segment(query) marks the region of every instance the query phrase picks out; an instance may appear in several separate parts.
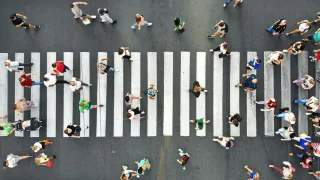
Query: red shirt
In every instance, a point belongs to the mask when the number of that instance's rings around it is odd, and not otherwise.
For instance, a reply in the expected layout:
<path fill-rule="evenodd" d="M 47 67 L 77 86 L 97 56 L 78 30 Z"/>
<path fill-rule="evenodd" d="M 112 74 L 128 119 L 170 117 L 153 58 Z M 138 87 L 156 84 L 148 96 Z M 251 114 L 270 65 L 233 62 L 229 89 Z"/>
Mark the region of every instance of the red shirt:
<path fill-rule="evenodd" d="M 317 61 L 320 61 L 320 52 L 318 52 L 317 55 Z"/>
<path fill-rule="evenodd" d="M 277 103 L 270 100 L 267 102 L 267 104 L 269 109 L 273 108 L 276 109 L 277 105 Z"/>
<path fill-rule="evenodd" d="M 54 72 L 56 72 L 63 73 L 64 71 L 64 63 L 59 61 L 57 61 L 55 62 L 56 66 L 56 69 L 55 67 Z"/>
<path fill-rule="evenodd" d="M 32 86 L 32 79 L 28 78 L 25 73 L 24 75 L 23 73 L 23 76 L 22 74 L 20 78 L 23 78 L 24 79 L 23 83 L 21 80 L 20 82 L 21 86 L 25 87 L 26 86 Z"/>

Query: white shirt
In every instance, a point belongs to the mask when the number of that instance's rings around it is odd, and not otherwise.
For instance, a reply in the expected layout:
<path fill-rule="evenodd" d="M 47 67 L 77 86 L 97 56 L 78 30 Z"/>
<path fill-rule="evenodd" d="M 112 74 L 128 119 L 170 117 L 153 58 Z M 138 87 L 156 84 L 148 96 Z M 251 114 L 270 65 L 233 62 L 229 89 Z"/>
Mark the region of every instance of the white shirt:
<path fill-rule="evenodd" d="M 76 80 L 76 78 L 74 77 L 69 81 L 72 82 L 72 81 L 76 83 L 75 84 L 74 86 L 70 85 L 70 87 L 73 92 L 79 90 L 81 87 L 81 82 Z"/>
<path fill-rule="evenodd" d="M 220 46 L 220 52 L 224 54 L 226 54 L 227 50 L 223 48 L 224 43 L 223 42 Z"/>
<path fill-rule="evenodd" d="M 306 23 L 308 21 L 306 20 L 303 21 L 305 22 L 299 25 L 299 30 L 300 32 L 304 32 L 308 30 L 310 26 Z"/>
<path fill-rule="evenodd" d="M 270 60 L 275 60 L 276 61 L 280 58 L 278 58 L 281 52 L 276 52 L 278 53 L 274 53 L 270 58 Z"/>
<path fill-rule="evenodd" d="M 135 115 L 133 111 L 129 109 L 128 111 L 131 115 L 129 119 L 132 120 L 133 120 L 133 119 Z"/>
<path fill-rule="evenodd" d="M 14 158 L 14 155 L 13 154 L 9 154 L 7 157 L 8 166 L 6 167 L 13 168 L 17 163 Z"/>
<path fill-rule="evenodd" d="M 41 143 L 37 142 L 34 144 L 34 148 L 35 147 L 37 148 L 33 151 L 36 152 L 37 152 L 42 149 L 42 147 Z"/>
<path fill-rule="evenodd" d="M 290 119 L 296 116 L 291 112 L 287 113 L 286 112 L 284 119 L 285 120 L 291 123 L 291 124 L 295 124 L 295 121 L 291 121 Z"/>
<path fill-rule="evenodd" d="M 9 63 L 10 63 L 10 66 L 6 66 L 7 69 L 11 72 L 14 70 L 18 70 L 19 66 L 18 68 L 19 64 L 19 63 L 20 62 L 7 60 L 4 62 Z"/>
<path fill-rule="evenodd" d="M 49 79 L 49 81 L 44 81 L 45 86 L 49 87 L 50 85 L 54 85 L 56 83 L 57 79 L 58 78 L 54 75 L 51 75 L 51 73 L 47 73 L 44 77 Z"/>

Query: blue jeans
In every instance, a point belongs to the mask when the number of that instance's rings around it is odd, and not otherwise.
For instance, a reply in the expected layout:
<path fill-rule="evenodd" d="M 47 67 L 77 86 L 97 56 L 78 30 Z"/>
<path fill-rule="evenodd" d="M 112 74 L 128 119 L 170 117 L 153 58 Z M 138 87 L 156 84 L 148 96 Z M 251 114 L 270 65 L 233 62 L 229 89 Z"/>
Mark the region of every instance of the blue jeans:
<path fill-rule="evenodd" d="M 32 85 L 43 85 L 45 83 L 41 82 L 36 82 L 32 81 Z"/>
<path fill-rule="evenodd" d="M 138 24 L 136 23 L 133 24 L 134 29 L 136 29 L 138 26 Z M 144 21 L 142 25 L 142 26 L 147 25 L 148 22 L 146 21 Z"/>
<path fill-rule="evenodd" d="M 300 159 L 302 158 L 303 154 L 293 154 Z"/>
<path fill-rule="evenodd" d="M 308 99 L 304 99 L 302 100 L 295 100 L 295 103 L 301 103 L 306 104 L 308 101 Z"/>
<path fill-rule="evenodd" d="M 226 0 L 225 5 L 226 3 L 226 7 L 232 0 Z"/>
<path fill-rule="evenodd" d="M 271 27 L 267 28 L 267 31 L 270 33 L 274 33 L 275 31 L 273 28 L 273 24 Z M 280 36 L 283 34 L 283 33 L 279 34 L 277 35 Z"/>

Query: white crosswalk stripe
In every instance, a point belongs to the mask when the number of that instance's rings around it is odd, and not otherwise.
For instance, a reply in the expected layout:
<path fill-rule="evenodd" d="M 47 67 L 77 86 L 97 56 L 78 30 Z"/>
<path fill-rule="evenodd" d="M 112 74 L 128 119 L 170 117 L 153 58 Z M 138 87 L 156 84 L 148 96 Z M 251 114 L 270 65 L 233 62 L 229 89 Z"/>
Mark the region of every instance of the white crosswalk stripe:
<path fill-rule="evenodd" d="M 105 137 L 112 134 L 116 137 L 130 136 L 134 137 L 147 136 L 190 136 L 190 131 L 196 131 L 196 136 L 238 136 L 255 137 L 260 135 L 267 136 L 274 136 L 276 130 L 280 127 L 275 127 L 275 122 L 280 120 L 274 117 L 275 111 L 264 112 L 264 120 L 258 119 L 256 110 L 264 109 L 263 105 L 256 106 L 256 101 L 267 100 L 275 95 L 275 78 L 280 77 L 275 75 L 275 66 L 266 63 L 272 51 L 264 51 L 261 67 L 257 70 L 248 70 L 247 74 L 255 74 L 259 71 L 259 76 L 264 76 L 264 81 L 259 81 L 259 85 L 265 88 L 256 90 L 264 95 L 257 98 L 256 91 L 249 93 L 242 93 L 243 89 L 235 87 L 235 84 L 243 81 L 243 70 L 240 65 L 240 52 L 231 52 L 231 58 L 218 58 L 218 53 L 198 52 L 194 54 L 184 51 L 179 53 L 180 61 L 178 59 L 180 71 L 179 77 L 174 77 L 174 52 L 163 52 L 163 59 L 159 59 L 159 53 L 153 52 L 148 52 L 146 58 L 139 52 L 132 52 L 133 62 L 123 61 L 118 53 L 114 53 L 114 68 L 119 69 L 119 72 L 109 72 L 109 74 L 100 74 L 96 69 L 96 62 L 102 58 L 108 56 L 108 52 L 99 52 L 95 55 L 88 52 L 80 52 L 80 61 L 75 60 L 73 52 L 63 52 L 63 61 L 72 70 L 75 63 L 80 63 L 80 75 L 76 75 L 71 71 L 66 71 L 61 79 L 68 81 L 74 76 L 79 78 L 85 83 L 90 84 L 94 77 L 90 77 L 90 72 L 97 72 L 97 84 L 92 84 L 98 88 L 83 87 L 79 97 L 88 100 L 94 105 L 99 103 L 105 106 L 92 111 L 83 112 L 74 111 L 74 107 L 78 107 L 78 100 L 73 98 L 79 96 L 71 91 L 69 85 L 64 84 L 63 93 L 63 119 L 57 119 L 57 107 L 62 103 L 57 101 L 57 86 L 46 88 L 46 95 L 41 94 L 40 90 L 41 86 L 32 86 L 30 94 L 31 100 L 39 102 L 43 96 L 47 96 L 46 110 L 44 106 L 31 109 L 30 117 L 45 118 L 47 126 L 44 133 L 46 137 L 68 137 L 64 133 L 60 134 L 67 125 L 79 122 L 82 129 L 80 137 Z M 298 76 L 302 77 L 308 73 L 308 53 L 304 52 L 295 58 L 290 57 L 289 53 L 284 53 L 284 59 L 279 70 L 281 74 L 281 97 L 278 101 L 278 107 L 291 107 L 291 98 L 306 99 L 313 95 L 299 87 L 297 96 L 291 95 L 291 88 L 297 88 L 292 84 L 292 80 L 291 69 L 291 59 L 298 59 Z M 131 70 L 130 79 L 131 87 L 131 95 L 144 97 L 133 101 L 131 106 L 147 112 L 143 119 L 130 121 L 125 119 L 124 102 L 124 75 L 128 75 L 124 70 L 124 63 L 129 63 Z M 0 72 L 2 76 L 0 80 L 0 90 L 3 94 L 0 100 L 0 116 L 6 115 L 12 110 L 7 107 L 15 102 L 8 102 L 8 89 L 13 88 L 8 86 L 9 72 L 3 64 L 8 58 L 8 53 L 0 53 Z M 193 82 L 191 78 L 191 57 L 196 59 L 195 77 L 202 87 L 208 88 L 208 93 L 201 92 L 201 96 L 193 101 L 194 96 L 190 94 L 189 90 Z M 308 132 L 306 112 L 304 106 L 299 105 L 296 125 L 299 133 Z M 164 90 L 152 100 L 143 94 L 147 87 L 142 87 L 141 83 L 147 81 L 148 86 L 152 83 L 157 90 L 160 83 Z M 240 113 L 241 109 L 245 109 L 246 114 L 238 128 L 229 123 L 225 116 L 236 113 Z M 24 97 L 24 88 L 20 86 L 19 78 L 24 72 L 14 73 L 14 100 Z M 203 117 L 208 121 L 207 117 L 213 117 L 210 123 L 204 126 L 203 130 L 195 130 L 195 125 L 190 123 L 190 119 Z M 31 52 L 31 61 L 34 65 L 30 68 L 32 73 L 40 72 L 41 62 L 39 52 Z M 55 62 L 57 56 L 56 52 L 46 52 L 46 72 L 52 72 L 51 64 Z M 27 118 L 24 114 L 15 112 L 15 117 L 1 119 L 0 123 Z M 14 60 L 23 63 L 27 61 L 24 53 L 15 53 Z M 112 89 L 113 100 L 112 107 L 107 106 L 108 102 L 107 89 Z M 113 110 L 113 127 L 106 126 L 111 117 L 107 112 L 108 108 Z M 257 52 L 247 52 L 244 56 L 249 61 L 257 56 Z M 31 76 L 33 81 L 38 82 L 43 81 L 43 74 Z M 90 101 L 90 92 L 94 89 L 94 94 L 97 98 L 97 102 Z M 246 94 L 246 103 L 239 102 L 241 94 Z M 174 103 L 174 92 L 180 96 L 180 102 Z M 39 137 L 39 131 L 32 131 L 29 137 Z M 21 137 L 26 136 L 24 132 L 15 132 L 14 136 Z M 173 104 L 180 105 L 179 112 L 173 111 Z M 74 113 L 80 113 L 80 120 L 74 120 Z M 142 71 L 141 67 L 147 61 L 147 71 Z M 40 117 L 40 111 L 46 111 L 47 117 Z M 190 109 L 190 102 L 196 102 L 195 109 Z M 230 60 L 229 70 L 222 67 Z M 207 68 L 207 63 L 213 60 L 213 67 Z M 140 101 L 146 101 L 147 107 L 141 107 Z M 57 127 L 57 121 L 63 121 L 63 127 Z M 130 133 L 123 130 L 126 125 L 130 126 Z M 114 83 L 107 81 L 109 75 L 114 78 Z M 259 125 L 264 127 L 264 132 L 258 132 Z M 213 81 L 213 87 L 206 87 L 209 81 Z M 190 117 L 190 111 L 195 111 L 196 117 Z M 223 98 L 229 95 L 230 101 L 226 103 Z M 159 71 L 163 71 L 163 77 L 157 77 Z M 173 132 L 178 124 L 180 132 Z M 230 81 L 223 81 L 223 76 L 227 76 Z M 174 84 L 179 84 L 180 89 L 174 89 Z M 229 112 L 224 111 L 225 105 L 229 106 Z M 163 67 L 158 67 L 158 62 L 163 63 Z M 208 101 L 209 93 L 214 98 Z M 90 135 L 90 131 L 96 131 L 95 135 Z M 159 112 L 159 102 L 163 108 Z M 208 77 L 209 73 L 213 73 L 213 77 Z M 89 117 L 96 117 L 95 121 Z M 214 72 L 205 72 L 209 69 Z M 172 119 L 179 116 L 181 119 Z M 162 127 L 162 132 L 157 131 Z M 5 136 L 1 131 L 0 136 Z M 98 57 L 92 60 L 92 56 Z M 228 90 L 223 88 L 230 86 Z M 316 90 L 316 96 L 320 91 Z M 208 102 L 212 102 L 207 108 Z M 231 134 L 225 134 L 226 130 Z M 317 90 L 318 84 L 314 86 Z M 287 121 L 281 124 L 286 125 Z M 315 68 L 319 67 L 318 63 Z"/>

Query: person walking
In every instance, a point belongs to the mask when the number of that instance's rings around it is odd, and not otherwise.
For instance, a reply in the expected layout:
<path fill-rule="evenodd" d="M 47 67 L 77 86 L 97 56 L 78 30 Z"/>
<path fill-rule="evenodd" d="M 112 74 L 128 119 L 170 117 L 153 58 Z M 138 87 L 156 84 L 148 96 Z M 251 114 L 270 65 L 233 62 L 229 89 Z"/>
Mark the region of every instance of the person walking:
<path fill-rule="evenodd" d="M 72 71 L 68 66 L 64 64 L 63 60 L 58 60 L 54 63 L 52 63 L 52 65 L 53 69 L 54 67 L 53 72 L 57 74 L 57 76 L 63 76 L 63 72 L 64 74 L 67 70 Z"/>
<path fill-rule="evenodd" d="M 308 112 L 309 113 L 316 112 L 319 108 L 320 104 L 318 99 L 315 97 L 313 96 L 308 99 L 292 100 L 293 103 L 302 104 L 303 104 Z M 307 115 L 309 115 L 308 113 Z"/>
<path fill-rule="evenodd" d="M 31 24 L 25 22 L 25 21 L 27 18 L 27 17 L 21 14 L 15 13 L 16 14 L 12 14 L 10 17 L 11 20 L 13 25 L 17 27 L 18 29 L 18 27 L 22 27 L 26 29 L 35 29 L 39 30 L 40 28 L 39 24 L 38 26 L 35 26 Z"/>
<path fill-rule="evenodd" d="M 208 92 L 206 88 L 200 86 L 199 82 L 198 81 L 194 81 L 193 84 L 193 85 L 192 89 L 189 89 L 189 92 L 192 92 L 197 99 L 200 95 L 201 93 L 201 91 L 206 92 Z"/>
<path fill-rule="evenodd" d="M 48 87 L 52 87 L 56 85 L 57 84 L 68 84 L 70 83 L 65 80 L 57 80 L 57 78 L 58 74 L 54 73 L 47 73 L 46 75 L 45 73 L 44 80 L 44 85 Z"/>
<path fill-rule="evenodd" d="M 212 140 L 216 142 L 227 149 L 229 149 L 233 147 L 234 145 L 233 141 L 234 139 L 233 137 L 229 137 L 219 136 L 218 139 L 214 139 Z"/>
<path fill-rule="evenodd" d="M 233 6 L 234 7 L 236 7 L 238 4 L 243 2 L 243 0 L 235 0 L 235 2 Z M 226 0 L 226 1 L 223 5 L 223 7 L 225 7 L 233 0 Z"/>
<path fill-rule="evenodd" d="M 179 18 L 175 18 L 174 21 L 175 26 L 174 31 L 181 33 L 182 33 L 186 30 L 184 28 L 185 22 L 183 21 Z"/>
<path fill-rule="evenodd" d="M 309 152 L 299 153 L 291 153 L 293 152 L 289 153 L 290 156 L 294 156 L 298 158 L 300 160 L 300 164 L 301 164 L 303 168 L 312 168 L 313 161 L 314 161 L 313 157 Z"/>
<path fill-rule="evenodd" d="M 271 63 L 274 65 L 280 65 L 284 57 L 283 52 L 279 51 L 276 51 L 272 52 L 269 56 L 269 61 L 265 62 L 268 64 L 272 64 Z"/>
<path fill-rule="evenodd" d="M 255 56 L 254 59 L 250 60 L 248 63 L 247 62 L 246 69 L 251 70 L 256 70 L 260 67 L 262 60 L 263 59 L 259 56 Z"/>
<path fill-rule="evenodd" d="M 77 6 L 80 5 L 88 5 L 88 3 L 86 2 L 75 2 L 71 4 L 70 5 L 71 10 L 74 15 L 74 18 L 77 19 L 85 20 L 86 19 L 94 19 L 97 17 L 93 15 L 93 16 L 90 15 L 82 12 L 82 10 Z"/>
<path fill-rule="evenodd" d="M 284 179 L 291 180 L 293 178 L 293 174 L 291 173 L 295 172 L 295 168 L 288 162 L 287 161 L 283 161 L 283 164 L 289 167 L 287 168 L 288 167 L 283 167 L 283 169 L 278 167 L 271 164 L 270 163 L 269 167 L 274 169 L 283 175 L 282 179 L 283 178 Z"/>
<path fill-rule="evenodd" d="M 74 92 L 80 92 L 83 88 L 83 86 L 89 87 L 93 85 L 92 84 L 88 84 L 83 82 L 81 79 L 74 77 L 69 81 L 71 82 L 69 82 L 71 90 Z"/>
<path fill-rule="evenodd" d="M 183 170 L 187 169 L 186 168 L 185 165 L 186 165 L 190 157 L 190 156 L 189 154 L 184 152 L 182 149 L 178 149 L 180 157 L 180 159 L 177 159 L 177 162 L 181 165 L 183 166 Z"/>
<path fill-rule="evenodd" d="M 282 119 L 283 120 L 287 121 L 291 124 L 295 124 L 296 120 L 295 116 L 291 111 L 290 113 L 289 109 L 285 108 L 284 107 L 282 113 L 278 114 L 275 114 L 274 116 Z"/>
<path fill-rule="evenodd" d="M 300 33 L 301 36 L 305 35 L 310 29 L 311 27 L 311 23 L 313 23 L 307 20 L 304 20 L 297 23 L 298 26 L 299 24 L 299 28 L 292 31 L 288 33 L 286 33 L 286 36 L 289 36 L 293 34 Z"/>
<path fill-rule="evenodd" d="M 308 35 L 307 38 L 302 39 L 302 41 L 306 42 L 311 41 L 311 43 L 315 45 L 319 45 L 320 43 L 320 27 L 316 32 L 311 35 Z"/>
<path fill-rule="evenodd" d="M 10 136 L 16 129 L 15 127 L 16 123 L 14 122 L 4 122 L 6 123 L 2 123 L 0 126 L 0 129 L 5 135 Z"/>
<path fill-rule="evenodd" d="M 279 140 L 284 141 L 289 141 L 294 139 L 295 137 L 294 129 L 293 129 L 291 125 L 288 126 L 290 127 L 283 127 L 279 129 L 279 130 L 274 133 L 279 134 L 280 134 L 282 138 Z"/>
<path fill-rule="evenodd" d="M 80 136 L 76 136 L 75 134 L 80 132 L 81 131 L 81 127 L 78 125 L 68 125 L 64 131 L 64 134 L 67 134 L 69 137 L 74 138 L 80 138 Z M 86 129 L 90 128 L 88 126 L 87 125 Z"/>
<path fill-rule="evenodd" d="M 151 165 L 148 159 L 144 158 L 141 160 L 139 161 L 141 162 L 137 161 L 134 163 L 137 164 L 138 168 L 137 169 L 137 178 L 140 178 L 140 175 L 144 175 L 144 174 L 147 169 L 149 170 L 151 167 Z"/>
<path fill-rule="evenodd" d="M 299 41 L 297 41 L 297 42 L 291 45 L 288 49 L 284 49 L 283 52 L 289 52 L 289 53 L 294 55 L 301 54 L 305 47 L 305 44 L 303 42 Z"/>
<path fill-rule="evenodd" d="M 4 64 L 10 73 L 11 72 L 19 72 L 23 70 L 24 69 L 18 66 L 26 66 L 30 67 L 34 64 L 32 63 L 20 63 L 16 61 L 12 61 L 9 59 L 10 60 L 6 60 L 4 63 Z"/>
<path fill-rule="evenodd" d="M 20 100 L 19 98 L 13 106 L 13 109 L 19 113 L 23 113 L 25 111 L 29 111 L 33 108 L 37 108 L 38 106 L 38 102 L 30 100 L 26 100 L 25 98 L 20 98 Z"/>
<path fill-rule="evenodd" d="M 150 98 L 148 99 L 153 99 L 151 100 L 155 99 L 156 95 L 158 94 L 158 90 L 154 88 L 154 84 L 150 84 L 148 88 L 145 90 L 145 94 Z"/>
<path fill-rule="evenodd" d="M 309 136 L 303 133 L 302 132 L 299 136 L 299 137 L 293 139 L 299 142 L 299 145 L 295 144 L 295 148 L 296 147 L 302 150 L 307 151 L 310 149 L 313 149 L 312 144 L 312 138 Z"/>
<path fill-rule="evenodd" d="M 44 149 L 49 145 L 53 144 L 53 142 L 52 142 L 47 139 L 45 140 L 38 141 L 32 146 L 31 147 L 32 151 L 37 152 L 44 152 Z"/>
<path fill-rule="evenodd" d="M 141 115 L 145 114 L 145 112 L 140 110 L 139 107 L 135 107 L 137 108 L 132 108 L 128 109 L 128 112 L 126 114 L 126 118 L 128 118 L 130 120 L 139 120 L 145 117 L 133 117 L 136 115 L 141 114 Z"/>
<path fill-rule="evenodd" d="M 89 101 L 85 99 L 81 99 L 79 102 L 79 111 L 83 113 L 84 113 L 85 110 L 89 110 L 100 107 L 103 107 L 103 105 L 92 105 Z"/>
<path fill-rule="evenodd" d="M 217 31 L 213 34 L 208 36 L 209 39 L 215 38 L 214 37 L 219 35 L 220 37 L 221 38 L 225 36 L 227 34 L 228 30 L 228 25 L 222 20 L 221 20 L 214 26 L 215 30 L 217 27 Z"/>
<path fill-rule="evenodd" d="M 205 118 L 201 118 L 194 120 L 190 120 L 190 122 L 196 124 L 196 128 L 194 129 L 198 130 L 202 130 L 205 124 L 207 124 L 211 121 L 209 120 L 205 120 Z"/>
<path fill-rule="evenodd" d="M 259 180 L 259 173 L 256 172 L 252 170 L 247 166 L 249 165 L 245 165 L 245 167 L 243 167 L 247 170 L 247 174 L 248 174 L 250 179 L 247 180 Z"/>
<path fill-rule="evenodd" d="M 287 20 L 286 20 L 282 18 L 283 19 L 281 19 L 277 21 L 270 27 L 266 29 L 267 32 L 272 33 L 272 35 L 280 37 L 282 35 L 286 28 L 287 22 Z"/>
<path fill-rule="evenodd" d="M 131 61 L 132 63 L 133 61 L 131 58 L 131 52 L 129 51 L 129 47 L 120 47 L 118 50 L 119 57 L 120 55 L 123 61 L 124 60 L 126 59 Z"/>
<path fill-rule="evenodd" d="M 258 85 L 258 80 L 256 75 L 254 74 L 244 74 L 241 76 L 246 77 L 245 81 L 242 83 L 236 84 L 235 87 L 243 87 L 246 92 L 252 92 L 257 89 Z"/>
<path fill-rule="evenodd" d="M 31 86 L 36 85 L 44 85 L 44 83 L 42 82 L 36 82 L 32 81 L 32 79 L 27 76 L 37 75 L 40 73 L 28 73 L 26 74 L 22 74 L 19 79 L 20 83 L 20 85 L 26 88 L 31 88 Z"/>
<path fill-rule="evenodd" d="M 135 17 L 136 18 L 136 22 L 130 27 L 135 30 L 137 27 L 139 31 L 141 28 L 141 27 L 145 25 L 149 27 L 153 25 L 151 24 L 153 23 L 145 21 L 144 16 L 137 13 Z"/>
<path fill-rule="evenodd" d="M 320 49 L 316 49 L 318 50 L 313 50 L 314 54 L 314 56 L 309 56 L 310 62 L 319 62 L 320 60 Z"/>
<path fill-rule="evenodd" d="M 53 155 L 49 157 L 44 153 L 42 153 L 38 155 L 35 159 L 35 164 L 39 166 L 44 166 L 51 167 L 52 165 L 52 164 L 51 160 L 57 158 L 55 157 L 57 156 Z"/>
<path fill-rule="evenodd" d="M 11 154 L 7 155 L 7 158 L 5 162 L 3 162 L 3 167 L 5 170 L 8 166 L 8 168 L 13 168 L 17 166 L 19 161 L 22 160 L 32 157 L 34 156 L 30 155 L 20 156 L 18 155 Z"/>
<path fill-rule="evenodd" d="M 294 83 L 298 86 L 302 85 L 301 86 L 302 88 L 306 90 L 312 89 L 311 88 L 315 85 L 315 81 L 312 76 L 308 75 L 305 75 L 305 77 L 299 78 L 293 81 L 293 83 Z"/>
<path fill-rule="evenodd" d="M 227 118 L 230 124 L 232 124 L 236 126 L 237 127 L 240 125 L 238 124 L 242 121 L 242 117 L 238 114 L 240 113 L 235 113 L 235 114 L 227 116 Z"/>
<path fill-rule="evenodd" d="M 100 23 L 112 24 L 116 24 L 117 22 L 117 20 L 113 20 L 112 17 L 111 19 L 108 13 L 110 12 L 106 9 L 108 8 L 99 8 L 98 11 L 99 14 L 101 19 Z"/>
<path fill-rule="evenodd" d="M 102 59 L 98 62 L 97 67 L 99 71 L 100 74 L 104 74 L 110 72 L 108 71 L 119 72 L 119 70 L 112 67 L 108 65 L 107 64 L 107 60 L 109 60 L 109 58 L 100 58 Z"/>
<path fill-rule="evenodd" d="M 256 105 L 257 104 L 261 105 L 262 104 L 266 106 L 268 108 L 264 109 L 259 109 L 262 111 L 274 111 L 276 109 L 277 105 L 277 103 L 275 99 L 273 98 L 271 98 L 266 101 L 256 101 Z"/>
<path fill-rule="evenodd" d="M 129 170 L 127 166 L 122 166 L 123 171 L 122 172 L 120 179 L 121 180 L 129 180 L 129 178 L 134 177 L 138 176 L 137 175 L 137 172 L 132 170 Z"/>
<path fill-rule="evenodd" d="M 222 57 L 230 56 L 230 52 L 228 52 L 228 44 L 225 42 L 222 43 L 217 47 L 214 49 L 210 49 L 210 52 L 214 53 L 212 52 L 216 51 L 220 51 L 219 58 L 224 58 Z"/>
<path fill-rule="evenodd" d="M 142 97 L 135 96 L 131 94 L 128 92 L 125 96 L 124 100 L 125 98 L 125 102 L 126 106 L 130 106 L 131 105 L 133 100 L 136 99 L 142 99 Z"/>

